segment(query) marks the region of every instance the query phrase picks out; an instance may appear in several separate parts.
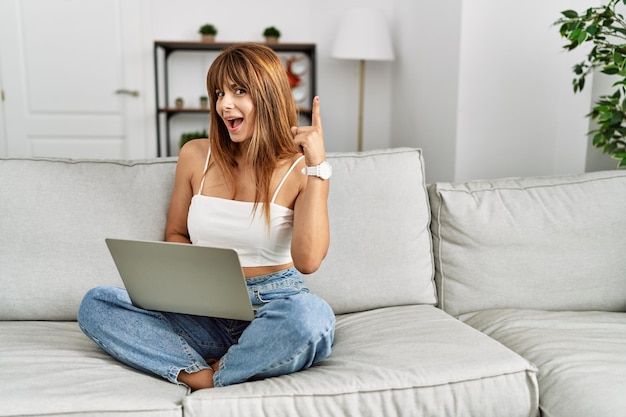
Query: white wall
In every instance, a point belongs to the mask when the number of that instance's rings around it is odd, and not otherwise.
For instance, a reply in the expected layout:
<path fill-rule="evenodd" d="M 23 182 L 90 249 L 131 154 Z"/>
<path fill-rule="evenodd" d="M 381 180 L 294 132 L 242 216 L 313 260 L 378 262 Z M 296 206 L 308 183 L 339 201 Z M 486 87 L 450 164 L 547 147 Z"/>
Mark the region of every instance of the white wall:
<path fill-rule="evenodd" d="M 588 122 L 584 117 L 589 108 L 590 89 L 586 89 L 582 94 L 574 95 L 571 88 L 571 67 L 576 60 L 573 54 L 567 55 L 560 50 L 563 44 L 553 23 L 559 16 L 559 12 L 569 6 L 570 1 L 528 0 L 524 2 L 485 0 L 466 0 L 463 5 L 461 32 L 459 96 L 457 122 L 455 180 L 524 175 L 546 175 L 584 171 Z"/>
<path fill-rule="evenodd" d="M 396 22 L 394 35 L 397 51 L 393 71 L 392 126 L 392 145 L 421 147 L 424 154 L 427 181 L 450 181 L 454 179 L 456 153 L 457 111 L 459 67 L 461 8 L 462 0 L 422 0 L 418 1 L 404 0 L 396 0 L 394 13 Z"/>
<path fill-rule="evenodd" d="M 571 89 L 572 65 L 582 57 L 582 53 L 567 53 L 562 50 L 563 42 L 553 24 L 560 16 L 560 10 L 585 7 L 578 0 L 530 0 L 523 2 L 508 0 L 472 0 L 440 2 L 433 0 L 414 2 L 397 0 L 395 10 L 398 26 L 395 34 L 401 57 L 394 70 L 393 127 L 392 145 L 420 146 L 424 151 L 427 181 L 446 181 L 526 175 L 546 175 L 584 171 L 587 151 L 588 112 L 590 107 L 591 87 L 576 96 Z"/>

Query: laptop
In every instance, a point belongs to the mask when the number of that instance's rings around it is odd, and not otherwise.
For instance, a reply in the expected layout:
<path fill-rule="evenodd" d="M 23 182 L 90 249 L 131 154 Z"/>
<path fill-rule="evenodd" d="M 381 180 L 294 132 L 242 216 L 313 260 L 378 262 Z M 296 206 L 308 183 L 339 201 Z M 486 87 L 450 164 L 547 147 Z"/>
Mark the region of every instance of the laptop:
<path fill-rule="evenodd" d="M 235 250 L 167 242 L 115 239 L 107 238 L 105 241 L 132 302 L 136 306 L 143 309 L 250 321 L 256 316 L 250 300 L 243 271 L 237 254 Z"/>

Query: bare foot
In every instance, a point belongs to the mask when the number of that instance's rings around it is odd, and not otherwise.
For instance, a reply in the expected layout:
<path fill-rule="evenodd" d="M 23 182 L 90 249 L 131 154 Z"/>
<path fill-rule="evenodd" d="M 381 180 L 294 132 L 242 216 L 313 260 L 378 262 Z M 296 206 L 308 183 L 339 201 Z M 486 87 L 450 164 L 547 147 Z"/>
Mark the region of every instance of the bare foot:
<path fill-rule="evenodd" d="M 208 388 L 213 388 L 214 384 L 213 377 L 215 372 L 213 368 L 205 369 L 200 371 L 192 373 L 188 373 L 184 371 L 180 372 L 177 379 L 191 388 L 192 391 Z"/>

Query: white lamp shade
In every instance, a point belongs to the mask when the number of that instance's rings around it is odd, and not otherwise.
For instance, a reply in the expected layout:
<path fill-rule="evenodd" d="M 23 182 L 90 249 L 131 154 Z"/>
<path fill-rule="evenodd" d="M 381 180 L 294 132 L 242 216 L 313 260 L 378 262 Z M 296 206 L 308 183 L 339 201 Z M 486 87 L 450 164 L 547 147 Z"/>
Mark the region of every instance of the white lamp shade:
<path fill-rule="evenodd" d="M 388 61 L 394 59 L 394 53 L 392 41 L 386 19 L 382 12 L 376 9 L 360 8 L 350 9 L 343 17 L 338 28 L 331 54 L 333 58 L 363 60 L 379 60 Z"/>

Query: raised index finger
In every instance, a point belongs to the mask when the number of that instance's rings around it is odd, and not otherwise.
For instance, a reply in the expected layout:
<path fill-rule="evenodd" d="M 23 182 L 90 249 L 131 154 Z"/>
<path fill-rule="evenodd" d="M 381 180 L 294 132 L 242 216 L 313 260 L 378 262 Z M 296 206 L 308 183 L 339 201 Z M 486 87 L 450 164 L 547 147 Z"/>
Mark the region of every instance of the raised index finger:
<path fill-rule="evenodd" d="M 320 101 L 319 96 L 317 96 L 313 99 L 312 108 L 312 126 L 321 128 L 322 126 L 321 118 L 320 113 Z"/>

